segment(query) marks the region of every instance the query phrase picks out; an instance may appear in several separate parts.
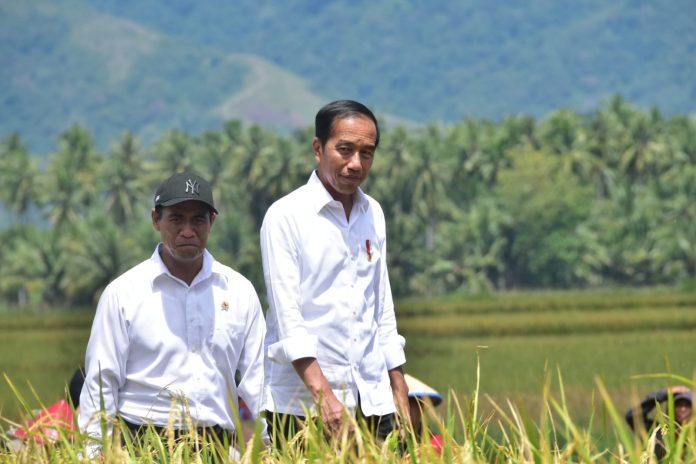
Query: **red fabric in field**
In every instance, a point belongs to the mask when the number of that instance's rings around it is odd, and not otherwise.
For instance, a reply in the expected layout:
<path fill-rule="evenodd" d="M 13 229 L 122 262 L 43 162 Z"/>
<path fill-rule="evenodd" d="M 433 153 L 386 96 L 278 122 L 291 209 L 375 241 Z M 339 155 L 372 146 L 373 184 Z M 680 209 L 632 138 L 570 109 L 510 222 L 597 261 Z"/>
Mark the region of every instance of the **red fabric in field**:
<path fill-rule="evenodd" d="M 433 449 L 438 453 L 436 454 L 441 454 L 442 450 L 443 442 L 441 435 L 437 434 L 431 434 L 431 438 L 430 442 Z"/>
<path fill-rule="evenodd" d="M 74 425 L 72 409 L 69 403 L 65 400 L 61 399 L 40 412 L 36 416 L 36 420 L 29 419 L 24 426 L 14 430 L 13 437 L 25 440 L 31 437 L 37 444 L 42 444 L 47 441 L 55 441 L 61 437 L 60 430 L 64 433 L 74 429 Z"/>

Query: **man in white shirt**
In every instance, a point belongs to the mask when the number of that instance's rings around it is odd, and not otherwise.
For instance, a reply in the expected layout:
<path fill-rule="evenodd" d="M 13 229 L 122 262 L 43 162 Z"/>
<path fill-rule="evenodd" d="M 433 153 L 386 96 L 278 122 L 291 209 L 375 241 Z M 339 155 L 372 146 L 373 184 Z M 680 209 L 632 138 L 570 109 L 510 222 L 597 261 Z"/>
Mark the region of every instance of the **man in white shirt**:
<path fill-rule="evenodd" d="M 157 190 L 151 215 L 154 228 L 160 233 L 161 241 L 151 257 L 123 274 L 107 286 L 99 300 L 86 353 L 86 376 L 80 399 L 79 427 L 95 439 L 89 454 L 97 454 L 103 437 L 100 421 L 101 400 L 110 433 L 115 419 L 121 419 L 133 435 L 138 437 L 148 426 L 162 432 L 171 423 L 178 436 L 194 428 L 211 439 L 233 439 L 235 410 L 240 396 L 254 413 L 258 413 L 263 381 L 263 344 L 265 324 L 258 297 L 251 283 L 237 272 L 215 260 L 206 249 L 207 238 L 217 215 L 210 184 L 194 173 L 178 173 L 164 181 Z M 239 373 L 238 385 L 234 378 Z"/>
<path fill-rule="evenodd" d="M 342 428 L 344 407 L 352 413 L 360 412 L 379 436 L 384 436 L 396 427 L 394 412 L 408 416 L 408 391 L 401 366 L 405 363 L 404 339 L 398 334 L 387 269 L 385 222 L 381 206 L 359 188 L 368 175 L 379 140 L 378 122 L 372 112 L 359 102 L 344 100 L 329 103 L 316 114 L 315 136 L 312 146 L 317 167 L 306 184 L 274 203 L 267 212 L 261 230 L 261 247 L 268 298 L 264 399 L 262 407 L 267 411 L 267 422 L 277 447 L 279 433 L 288 439 L 296 422 L 301 424 L 307 410 L 313 415 L 320 415 L 330 434 L 335 434 Z"/>

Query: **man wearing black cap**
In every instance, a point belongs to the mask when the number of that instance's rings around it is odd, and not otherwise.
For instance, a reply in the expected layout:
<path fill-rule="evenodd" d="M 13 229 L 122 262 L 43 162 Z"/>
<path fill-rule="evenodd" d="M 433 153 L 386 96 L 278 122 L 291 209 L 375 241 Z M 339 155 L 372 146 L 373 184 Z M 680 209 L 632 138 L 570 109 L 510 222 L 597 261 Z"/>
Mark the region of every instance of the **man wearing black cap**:
<path fill-rule="evenodd" d="M 232 269 L 217 262 L 206 249 L 207 238 L 217 215 L 210 184 L 198 175 L 191 173 L 179 173 L 164 181 L 156 191 L 151 215 L 154 228 L 160 233 L 161 242 L 149 259 L 130 269 L 107 286 L 99 301 L 86 354 L 86 373 L 80 401 L 79 427 L 96 439 L 89 452 L 92 456 L 97 453 L 101 444 L 100 403 L 109 419 L 120 418 L 134 437 L 143 434 L 146 425 L 162 432 L 171 423 L 177 435 L 197 431 L 215 441 L 231 440 L 239 396 L 256 414 L 263 383 L 263 343 L 265 324 L 257 295 L 249 281 Z M 238 371 L 240 382 L 234 381 Z"/>
<path fill-rule="evenodd" d="M 666 389 L 658 390 L 649 394 L 642 400 L 639 410 L 630 409 L 626 414 L 626 420 L 632 429 L 635 430 L 640 426 L 636 423 L 635 416 L 636 412 L 640 412 L 641 422 L 640 427 L 646 428 L 650 430 L 658 420 L 657 416 L 651 417 L 652 412 L 657 408 L 659 411 L 658 405 L 667 402 L 671 395 L 674 403 L 674 422 L 680 427 L 691 419 L 692 413 L 692 392 L 687 386 L 674 386 L 670 390 Z M 657 458 L 660 459 L 664 457 L 666 452 L 663 442 L 661 430 L 658 429 L 655 446 L 655 453 Z"/>

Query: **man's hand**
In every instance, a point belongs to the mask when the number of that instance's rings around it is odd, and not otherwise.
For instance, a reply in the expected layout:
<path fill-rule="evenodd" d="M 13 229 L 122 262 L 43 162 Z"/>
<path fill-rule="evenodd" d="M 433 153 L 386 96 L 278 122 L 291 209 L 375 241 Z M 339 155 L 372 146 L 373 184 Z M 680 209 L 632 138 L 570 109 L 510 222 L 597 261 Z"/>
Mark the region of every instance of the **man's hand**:
<path fill-rule="evenodd" d="M 344 413 L 344 406 L 336 397 L 330 389 L 329 389 L 327 394 L 320 399 L 321 418 L 330 436 L 335 436 L 339 434 L 343 425 Z"/>
<path fill-rule="evenodd" d="M 312 394 L 314 399 L 319 405 L 321 417 L 329 435 L 335 436 L 341 431 L 344 420 L 344 406 L 337 398 L 334 394 L 328 381 L 322 371 L 316 358 L 302 358 L 292 362 L 296 371 Z"/>

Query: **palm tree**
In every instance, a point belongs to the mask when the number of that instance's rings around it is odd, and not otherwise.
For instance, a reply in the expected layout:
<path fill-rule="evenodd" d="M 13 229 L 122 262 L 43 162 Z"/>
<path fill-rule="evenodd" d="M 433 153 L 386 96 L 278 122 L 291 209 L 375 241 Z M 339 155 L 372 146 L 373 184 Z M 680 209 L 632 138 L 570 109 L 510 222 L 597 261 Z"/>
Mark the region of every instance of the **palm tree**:
<path fill-rule="evenodd" d="M 507 245 L 507 237 L 505 230 L 512 226 L 511 214 L 491 196 L 484 196 L 476 199 L 467 209 L 455 212 L 452 220 L 443 225 L 441 245 L 438 250 L 439 262 L 436 269 L 435 281 L 440 282 L 445 292 L 464 289 L 472 293 L 492 290 L 496 287 L 504 288 L 504 273 L 505 269 L 504 252 Z"/>
<path fill-rule="evenodd" d="M 411 201 L 415 214 L 425 222 L 424 247 L 428 250 L 434 250 L 436 239 L 436 224 L 442 213 L 447 211 L 449 200 L 447 189 L 448 182 L 447 175 L 449 171 L 442 161 L 443 141 L 438 126 L 431 125 L 426 128 L 424 136 L 417 141 L 414 147 L 414 158 L 415 162 L 412 168 L 412 196 Z"/>
<path fill-rule="evenodd" d="M 83 187 L 73 169 L 69 166 L 63 165 L 59 162 L 51 162 L 45 176 L 46 184 L 43 203 L 47 209 L 46 214 L 48 219 L 55 228 L 60 229 L 68 225 L 73 225 L 77 223 L 86 207 L 83 198 L 85 194 Z"/>
<path fill-rule="evenodd" d="M 51 305 L 58 305 L 66 303 L 64 289 L 67 267 L 66 259 L 67 252 L 60 234 L 55 230 L 43 230 L 33 225 L 17 225 L 4 232 L 2 237 L 4 246 L 0 252 L 3 264 L 0 268 L 0 292 L 5 295 L 16 293 L 18 303 L 29 301 L 38 301 Z"/>
<path fill-rule="evenodd" d="M 658 111 L 654 107 L 649 114 L 635 113 L 628 126 L 629 142 L 622 154 L 620 164 L 620 168 L 631 184 L 645 181 L 647 177 L 657 174 L 665 167 L 671 166 L 671 161 L 666 158 L 667 152 L 667 145 L 661 134 L 663 127 L 663 121 Z"/>
<path fill-rule="evenodd" d="M 67 269 L 64 290 L 67 301 L 71 304 L 94 304 L 105 286 L 128 268 L 132 266 L 142 259 L 146 252 L 138 247 L 137 242 L 138 238 L 134 232 L 125 233 L 116 219 L 100 209 L 95 208 L 90 211 L 85 219 L 80 222 L 74 233 L 64 239 L 64 247 L 68 251 L 67 262 Z M 144 218 L 140 222 L 149 222 Z"/>
<path fill-rule="evenodd" d="M 29 277 L 32 273 L 27 271 L 36 265 L 34 261 L 27 260 L 28 256 L 21 251 L 34 251 L 26 246 L 27 237 L 34 231 L 35 226 L 23 224 L 13 224 L 0 232 L 0 260 L 3 264 L 0 268 L 0 294 L 5 300 L 16 303 L 20 306 L 26 305 L 30 297 L 29 293 L 33 286 Z"/>
<path fill-rule="evenodd" d="M 73 126 L 59 136 L 59 151 L 50 156 L 48 166 L 44 176 L 43 195 L 43 202 L 48 210 L 47 214 L 53 225 L 60 228 L 68 224 L 73 224 L 84 214 L 87 209 L 98 202 L 100 193 L 100 187 L 98 183 L 98 176 L 102 161 L 102 157 L 98 155 L 89 132 L 77 126 Z"/>
<path fill-rule="evenodd" d="M 198 148 L 199 152 L 196 158 L 200 167 L 200 174 L 210 182 L 213 188 L 217 187 L 221 179 L 225 177 L 225 171 L 229 165 L 232 154 L 232 145 L 223 132 L 209 131 L 202 135 Z"/>
<path fill-rule="evenodd" d="M 235 181 L 235 188 L 230 190 L 230 194 L 235 195 L 227 201 L 237 202 L 241 199 L 245 199 L 255 223 L 260 227 L 265 212 L 269 204 L 267 191 L 273 187 L 272 183 L 274 179 L 269 179 L 269 167 L 273 165 L 281 165 L 282 155 L 278 152 L 286 147 L 279 149 L 278 136 L 270 132 L 263 130 L 259 125 L 251 125 L 240 141 L 240 145 L 233 150 L 230 168 Z"/>
<path fill-rule="evenodd" d="M 105 193 L 105 210 L 110 213 L 116 222 L 120 224 L 127 224 L 143 216 L 146 207 L 149 203 L 145 201 L 149 192 L 147 186 L 148 170 L 144 155 L 139 151 L 137 142 L 131 132 L 126 132 L 115 145 L 110 154 L 105 160 L 101 176 L 101 184 Z"/>
<path fill-rule="evenodd" d="M 371 172 L 365 184 L 365 189 L 379 201 L 389 221 L 398 220 L 398 217 L 410 211 L 411 207 L 412 193 L 410 189 L 410 169 L 413 162 L 411 148 L 412 141 L 406 128 L 400 126 L 382 133 L 380 143 Z"/>
<path fill-rule="evenodd" d="M 19 215 L 20 220 L 24 223 L 25 217 L 31 206 L 37 204 L 38 188 L 37 182 L 39 173 L 37 160 L 29 155 L 26 146 L 22 143 L 18 134 L 14 133 L 3 140 L 0 146 L 0 199 L 7 208 Z"/>
<path fill-rule="evenodd" d="M 172 174 L 193 169 L 194 165 L 194 151 L 195 153 L 194 141 L 190 135 L 180 131 L 175 130 L 167 133 L 154 144 L 153 151 L 153 156 L 155 163 L 154 172 L 158 174 L 165 173 L 165 178 Z"/>

